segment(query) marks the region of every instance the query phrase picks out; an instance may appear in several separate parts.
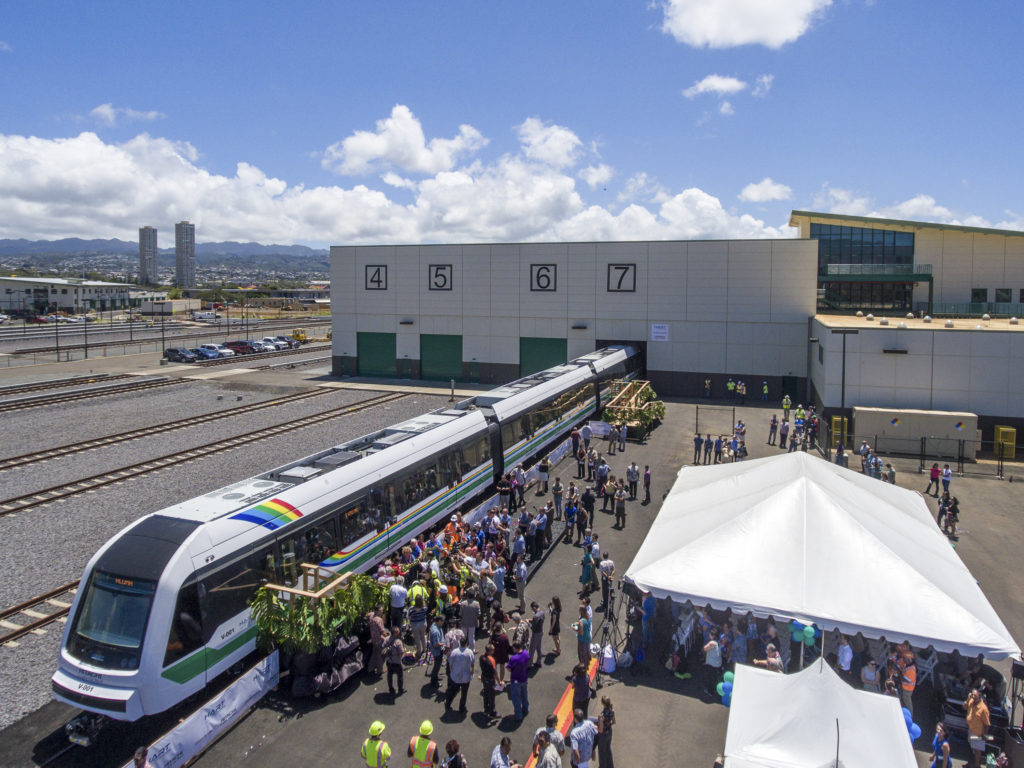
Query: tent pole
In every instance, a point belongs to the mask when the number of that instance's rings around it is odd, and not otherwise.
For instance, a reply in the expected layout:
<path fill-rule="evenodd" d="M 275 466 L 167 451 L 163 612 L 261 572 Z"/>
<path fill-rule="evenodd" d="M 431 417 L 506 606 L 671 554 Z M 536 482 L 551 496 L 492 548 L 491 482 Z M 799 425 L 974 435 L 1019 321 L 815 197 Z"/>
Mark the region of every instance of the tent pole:
<path fill-rule="evenodd" d="M 840 768 L 839 757 L 840 740 L 840 736 L 839 723 L 838 718 L 836 718 L 836 753 L 835 768 Z"/>

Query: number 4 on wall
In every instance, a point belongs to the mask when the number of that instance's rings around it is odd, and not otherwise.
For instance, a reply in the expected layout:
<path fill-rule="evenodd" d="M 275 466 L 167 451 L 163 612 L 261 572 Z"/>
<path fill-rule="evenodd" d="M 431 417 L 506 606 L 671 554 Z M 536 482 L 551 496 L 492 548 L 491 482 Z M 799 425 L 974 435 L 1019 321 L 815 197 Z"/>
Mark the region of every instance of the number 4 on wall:
<path fill-rule="evenodd" d="M 365 265 L 365 290 L 387 290 L 387 265 Z"/>

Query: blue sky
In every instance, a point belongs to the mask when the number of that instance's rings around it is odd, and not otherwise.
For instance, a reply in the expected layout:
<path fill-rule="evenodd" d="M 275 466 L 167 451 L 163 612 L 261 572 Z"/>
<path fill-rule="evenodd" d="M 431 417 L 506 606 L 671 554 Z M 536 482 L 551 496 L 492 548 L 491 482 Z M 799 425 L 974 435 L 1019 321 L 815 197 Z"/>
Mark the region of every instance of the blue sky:
<path fill-rule="evenodd" d="M 195 221 L 198 239 L 312 244 L 648 239 L 791 236 L 787 215 L 793 208 L 1024 229 L 1021 136 L 1024 11 L 1018 3 L 899 3 L 883 0 L 666 0 L 662 2 L 437 2 L 227 3 L 3 2 L 0 31 L 0 237 L 54 238 L 67 236 L 136 238 L 139 225 L 156 225 L 169 246 L 175 220 Z"/>

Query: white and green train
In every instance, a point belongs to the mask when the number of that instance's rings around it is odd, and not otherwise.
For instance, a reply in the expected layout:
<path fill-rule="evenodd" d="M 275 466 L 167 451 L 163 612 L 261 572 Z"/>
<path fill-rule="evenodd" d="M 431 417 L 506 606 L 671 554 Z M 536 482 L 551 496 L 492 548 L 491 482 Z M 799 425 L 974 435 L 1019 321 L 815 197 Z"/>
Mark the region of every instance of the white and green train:
<path fill-rule="evenodd" d="M 336 571 L 367 571 L 417 535 L 487 493 L 507 467 L 536 458 L 564 438 L 573 425 L 600 413 L 608 398 L 605 382 L 634 376 L 641 367 L 641 351 L 628 345 L 603 349 L 472 398 L 326 450 L 141 518 L 108 541 L 87 565 L 66 626 L 52 688 L 57 699 L 96 714 L 127 721 L 162 712 L 204 688 L 207 683 L 253 651 L 257 634 L 247 605 L 261 583 L 297 583 L 300 563 L 315 562 Z"/>

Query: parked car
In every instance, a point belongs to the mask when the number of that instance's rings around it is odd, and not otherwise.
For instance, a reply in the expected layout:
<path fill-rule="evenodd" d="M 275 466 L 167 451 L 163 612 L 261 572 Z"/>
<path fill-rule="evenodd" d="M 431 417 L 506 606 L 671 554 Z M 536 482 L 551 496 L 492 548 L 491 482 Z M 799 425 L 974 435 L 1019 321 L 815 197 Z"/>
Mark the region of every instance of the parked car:
<path fill-rule="evenodd" d="M 209 344 L 200 345 L 200 349 L 210 350 L 216 353 L 217 357 L 227 357 L 234 356 L 235 352 L 224 345 L 211 343 Z"/>
<path fill-rule="evenodd" d="M 225 342 L 224 346 L 233 351 L 237 355 L 241 355 L 250 354 L 256 351 L 247 340 L 232 340 Z"/>
<path fill-rule="evenodd" d="M 255 339 L 251 339 L 247 341 L 251 347 L 253 347 L 256 352 L 270 352 L 277 351 L 276 346 L 267 344 L 268 343 Z"/>
<path fill-rule="evenodd" d="M 289 349 L 289 344 L 277 337 L 268 336 L 261 339 L 263 343 L 279 350 Z"/>
<path fill-rule="evenodd" d="M 188 351 L 192 352 L 196 356 L 198 360 L 215 359 L 220 357 L 216 350 L 211 350 L 201 347 L 197 348 L 193 348 Z"/>
<path fill-rule="evenodd" d="M 274 338 L 287 344 L 289 348 L 297 348 L 301 345 L 299 341 L 289 336 L 276 336 Z"/>
<path fill-rule="evenodd" d="M 188 349 L 184 348 L 166 348 L 163 357 L 170 362 L 175 362 L 190 363 L 197 362 L 198 359 L 195 354 Z"/>
<path fill-rule="evenodd" d="M 28 324 L 46 324 L 51 321 L 45 316 L 28 316 L 25 321 Z"/>
<path fill-rule="evenodd" d="M 0 314 L 0 324 L 4 323 L 10 319 L 8 315 L 1 313 Z"/>

